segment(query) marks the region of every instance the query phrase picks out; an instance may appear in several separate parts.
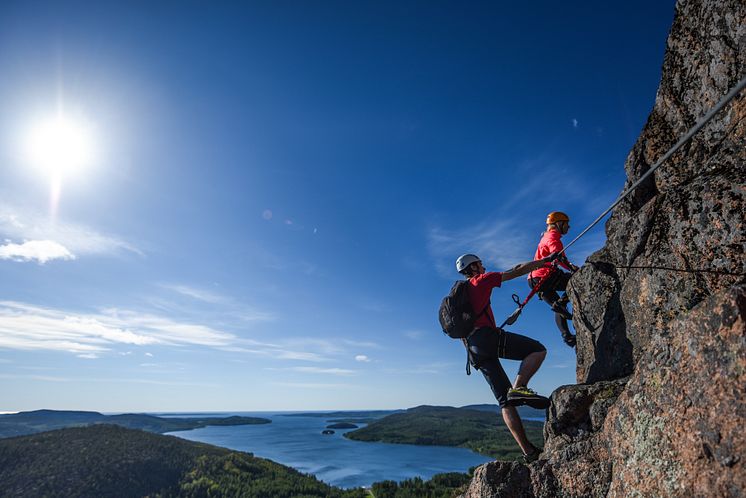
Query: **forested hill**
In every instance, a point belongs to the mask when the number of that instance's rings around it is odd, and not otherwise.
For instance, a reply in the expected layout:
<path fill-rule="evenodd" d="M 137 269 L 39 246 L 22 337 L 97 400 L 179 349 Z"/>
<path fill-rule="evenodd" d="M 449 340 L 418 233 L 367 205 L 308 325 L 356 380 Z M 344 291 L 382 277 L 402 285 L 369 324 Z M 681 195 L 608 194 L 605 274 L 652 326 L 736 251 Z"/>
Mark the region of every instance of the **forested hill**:
<path fill-rule="evenodd" d="M 278 498 L 295 496 L 361 498 L 367 495 L 361 490 L 343 490 L 329 486 L 312 477 L 276 463 L 244 453 L 213 446 L 111 425 L 100 424 L 88 427 L 71 428 L 0 440 L 0 496 L 27 497 L 130 497 L 155 496 L 206 497 L 264 496 Z"/>
<path fill-rule="evenodd" d="M 393 414 L 371 423 L 367 427 L 346 433 L 345 437 L 362 441 L 377 441 L 391 443 L 449 446 L 456 446 L 468 448 L 479 453 L 503 460 L 511 460 L 520 457 L 521 453 L 508 429 L 504 424 L 501 417 L 492 411 L 449 407 L 419 406 L 402 412 Z M 542 423 L 538 422 L 524 421 L 526 432 L 530 440 L 538 446 L 543 446 Z"/>
<path fill-rule="evenodd" d="M 105 423 L 118 425 L 128 428 L 145 430 L 150 432 L 161 433 L 193 429 L 210 425 L 242 425 L 271 423 L 269 419 L 253 417 L 240 417 L 236 416 L 226 417 L 168 418 L 142 414 L 124 414 L 107 416 L 97 412 L 87 411 L 71 411 L 37 410 L 12 414 L 0 415 L 0 438 L 24 435 L 62 428 Z"/>

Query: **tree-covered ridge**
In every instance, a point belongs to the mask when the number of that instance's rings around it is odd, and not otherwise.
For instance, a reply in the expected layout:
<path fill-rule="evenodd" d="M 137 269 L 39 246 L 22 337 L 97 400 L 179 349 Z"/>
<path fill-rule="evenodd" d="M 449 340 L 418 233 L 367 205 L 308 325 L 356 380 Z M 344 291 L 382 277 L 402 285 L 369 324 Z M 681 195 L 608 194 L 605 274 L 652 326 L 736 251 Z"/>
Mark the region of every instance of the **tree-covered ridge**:
<path fill-rule="evenodd" d="M 346 433 L 344 436 L 358 441 L 376 441 L 390 443 L 465 447 L 477 452 L 497 459 L 510 460 L 520 457 L 521 452 L 512 436 L 499 415 L 488 411 L 446 407 L 421 406 L 382 418 L 363 428 Z M 527 435 L 536 446 L 543 446 L 543 424 L 539 422 L 524 421 Z"/>
<path fill-rule="evenodd" d="M 310 476 L 279 464 L 244 453 L 213 446 L 116 426 L 100 424 L 94 426 L 64 429 L 0 440 L 0 495 L 19 497 L 100 497 L 107 496 L 130 497 L 173 497 L 177 496 L 198 497 L 323 497 L 362 498 L 367 494 L 360 489 L 344 490 L 327 485 Z"/>
<path fill-rule="evenodd" d="M 159 433 L 194 429 L 211 425 L 242 425 L 271 423 L 269 419 L 253 417 L 240 417 L 236 416 L 226 417 L 169 418 L 142 414 L 125 414 L 108 416 L 97 412 L 83 411 L 36 410 L 28 412 L 21 412 L 13 414 L 0 415 L 0 438 L 10 437 L 30 434 L 69 427 L 97 424 L 113 424 L 128 428 L 139 429 Z"/>
<path fill-rule="evenodd" d="M 450 498 L 464 491 L 472 476 L 470 474 L 452 473 L 436 474 L 431 480 L 424 481 L 420 478 L 408 479 L 398 483 L 390 480 L 374 483 L 371 489 L 372 495 L 376 498 Z"/>

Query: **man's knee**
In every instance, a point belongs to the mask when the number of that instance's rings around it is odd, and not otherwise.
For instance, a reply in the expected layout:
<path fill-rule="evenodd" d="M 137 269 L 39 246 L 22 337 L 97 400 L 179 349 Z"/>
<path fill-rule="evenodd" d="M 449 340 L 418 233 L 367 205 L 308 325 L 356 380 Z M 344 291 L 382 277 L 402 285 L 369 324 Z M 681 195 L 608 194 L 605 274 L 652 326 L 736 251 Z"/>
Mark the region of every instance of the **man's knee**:
<path fill-rule="evenodd" d="M 539 364 L 543 362 L 547 354 L 547 350 L 542 346 L 542 350 L 537 350 L 527 355 L 525 359 L 530 361 L 539 363 Z"/>
<path fill-rule="evenodd" d="M 519 417 L 516 407 L 511 405 L 501 405 L 500 407 L 503 418 L 507 421 Z"/>
<path fill-rule="evenodd" d="M 543 361 L 545 358 L 548 350 L 544 349 L 543 350 L 532 353 L 537 360 L 539 359 Z"/>

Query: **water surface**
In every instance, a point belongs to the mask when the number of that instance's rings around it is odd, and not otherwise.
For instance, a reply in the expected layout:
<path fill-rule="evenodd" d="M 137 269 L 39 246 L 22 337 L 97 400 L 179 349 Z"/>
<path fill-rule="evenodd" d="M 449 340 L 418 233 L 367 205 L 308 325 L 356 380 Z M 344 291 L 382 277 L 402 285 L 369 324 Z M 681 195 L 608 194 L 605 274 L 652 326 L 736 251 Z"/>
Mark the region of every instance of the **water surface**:
<path fill-rule="evenodd" d="M 271 419 L 271 424 L 235 426 L 211 426 L 194 430 L 168 433 L 182 438 L 252 453 L 257 456 L 312 474 L 324 482 L 344 488 L 368 486 L 375 482 L 386 480 L 399 481 L 417 476 L 427 480 L 437 473 L 452 472 L 467 472 L 469 468 L 492 460 L 487 457 L 463 448 L 407 445 L 353 441 L 342 436 L 350 430 L 335 430 L 335 434 L 325 435 L 320 434 L 330 423 L 324 417 L 288 416 L 277 413 L 242 412 L 226 414 L 220 416 L 236 415 L 253 416 Z"/>

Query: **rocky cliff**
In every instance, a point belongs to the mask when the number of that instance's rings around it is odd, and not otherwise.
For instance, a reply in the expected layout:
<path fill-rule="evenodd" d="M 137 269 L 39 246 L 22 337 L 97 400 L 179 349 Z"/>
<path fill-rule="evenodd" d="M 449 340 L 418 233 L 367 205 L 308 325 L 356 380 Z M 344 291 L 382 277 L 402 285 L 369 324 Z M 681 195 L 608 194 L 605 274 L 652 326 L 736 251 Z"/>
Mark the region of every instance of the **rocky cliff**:
<path fill-rule="evenodd" d="M 606 226 L 607 242 L 571 280 L 569 289 L 578 337 L 577 386 L 565 386 L 554 392 L 545 431 L 546 448 L 540 460 L 530 465 L 496 462 L 479 467 L 465 497 L 640 496 L 746 496 L 744 465 L 746 406 L 743 399 L 746 376 L 746 91 L 742 93 L 615 210 Z M 669 36 L 655 105 L 625 164 L 628 186 L 645 172 L 734 85 L 746 75 L 746 3 L 741 0 L 679 0 Z"/>

